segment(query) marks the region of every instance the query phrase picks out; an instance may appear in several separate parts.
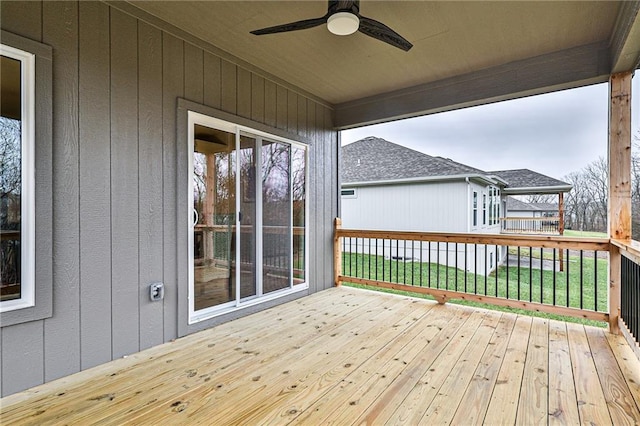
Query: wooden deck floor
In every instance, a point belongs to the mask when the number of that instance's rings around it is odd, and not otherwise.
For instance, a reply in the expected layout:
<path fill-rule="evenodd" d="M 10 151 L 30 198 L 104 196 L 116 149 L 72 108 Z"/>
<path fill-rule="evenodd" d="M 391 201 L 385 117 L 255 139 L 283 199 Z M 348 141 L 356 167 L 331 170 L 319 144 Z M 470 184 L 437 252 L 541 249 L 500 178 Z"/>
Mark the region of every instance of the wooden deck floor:
<path fill-rule="evenodd" d="M 475 309 L 346 288 L 336 288 L 220 326 L 6 398 L 1 401 L 1 424 L 192 424 L 405 424 L 579 424 L 640 424 L 640 364 L 623 339 L 596 328 Z"/>

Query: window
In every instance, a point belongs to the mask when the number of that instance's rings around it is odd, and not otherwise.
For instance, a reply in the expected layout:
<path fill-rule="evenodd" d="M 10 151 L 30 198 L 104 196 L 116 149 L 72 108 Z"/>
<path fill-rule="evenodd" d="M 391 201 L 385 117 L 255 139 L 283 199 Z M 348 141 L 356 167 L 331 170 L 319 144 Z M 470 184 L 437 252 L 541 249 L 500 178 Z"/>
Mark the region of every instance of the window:
<path fill-rule="evenodd" d="M 356 190 L 354 189 L 342 189 L 341 192 L 341 196 L 345 198 L 356 198 Z"/>
<path fill-rule="evenodd" d="M 0 230 L 1 235 L 0 248 L 0 312 L 6 312 L 35 306 L 35 140 L 35 55 L 6 45 L 0 45 L 0 73 L 1 77 L 0 110 Z"/>
<path fill-rule="evenodd" d="M 478 199 L 478 194 L 475 190 L 473 193 L 473 201 L 472 220 L 473 226 L 477 226 L 477 219 Z"/>
<path fill-rule="evenodd" d="M 485 194 L 484 193 L 482 197 L 483 199 L 483 222 L 482 220 L 483 225 L 486 225 L 487 223 L 487 195 Z"/>
<path fill-rule="evenodd" d="M 489 225 L 493 225 L 494 223 L 494 201 L 493 192 L 494 190 L 491 186 L 489 189 Z"/>

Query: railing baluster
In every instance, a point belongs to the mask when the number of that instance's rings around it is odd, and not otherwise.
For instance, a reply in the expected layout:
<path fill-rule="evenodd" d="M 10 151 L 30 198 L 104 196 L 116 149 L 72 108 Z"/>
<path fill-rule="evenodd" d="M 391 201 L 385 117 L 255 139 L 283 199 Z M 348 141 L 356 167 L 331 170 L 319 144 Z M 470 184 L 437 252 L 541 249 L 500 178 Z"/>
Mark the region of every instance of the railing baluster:
<path fill-rule="evenodd" d="M 553 251 L 553 293 L 553 303 L 554 307 L 557 303 L 556 298 L 556 280 L 557 276 L 556 269 L 556 250 L 558 250 L 554 248 Z"/>
<path fill-rule="evenodd" d="M 569 301 L 570 297 L 570 293 L 569 276 L 570 276 L 569 269 L 569 250 L 567 249 L 565 253 L 565 264 L 566 284 L 566 291 L 567 307 L 571 306 L 570 305 Z"/>
<path fill-rule="evenodd" d="M 383 237 L 382 242 L 382 281 L 384 281 L 384 267 L 387 262 L 386 258 L 384 256 L 384 250 L 385 240 Z"/>
<path fill-rule="evenodd" d="M 355 256 L 355 271 L 356 277 L 359 276 L 358 273 L 358 238 L 356 238 L 356 246 L 355 251 L 356 249 Z"/>
<path fill-rule="evenodd" d="M 414 247 L 415 240 L 412 240 L 411 243 L 411 284 L 413 287 L 414 283 L 414 272 L 415 268 L 414 261 L 414 256 L 415 252 Z"/>
<path fill-rule="evenodd" d="M 429 241 L 428 244 L 428 287 L 432 287 L 431 282 L 431 241 Z"/>
<path fill-rule="evenodd" d="M 477 262 L 478 264 L 477 248 L 477 244 L 474 244 L 474 294 L 477 294 L 477 283 L 478 267 Z"/>
<path fill-rule="evenodd" d="M 533 247 L 529 247 L 529 301 L 532 302 L 533 289 L 532 284 L 533 286 L 533 273 L 532 275 L 533 267 L 533 257 L 532 255 Z M 542 265 L 542 259 L 541 257 L 540 262 Z"/>
<path fill-rule="evenodd" d="M 583 309 L 583 296 L 584 292 L 583 285 L 583 270 L 584 272 L 583 263 L 583 250 L 580 250 L 580 270 L 579 274 L 580 284 L 580 309 Z"/>
<path fill-rule="evenodd" d="M 457 291 L 458 289 L 458 270 L 459 272 L 458 265 L 458 244 L 456 241 L 455 246 L 455 279 L 454 290 Z"/>
<path fill-rule="evenodd" d="M 449 267 L 449 243 L 445 241 L 445 289 L 449 290 L 448 289 L 448 287 L 449 281 L 448 283 Z"/>
<path fill-rule="evenodd" d="M 594 299 L 594 310 L 596 311 L 600 311 L 598 308 L 598 255 L 598 251 L 594 249 L 593 254 L 593 277 Z"/>
<path fill-rule="evenodd" d="M 498 283 L 499 267 L 498 267 L 500 260 L 498 245 L 495 245 L 495 259 L 496 257 L 495 266 L 495 290 L 494 288 L 495 293 L 495 297 L 498 297 Z"/>
<path fill-rule="evenodd" d="M 423 285 L 423 270 L 422 272 L 423 264 L 423 241 L 420 241 L 419 244 L 420 249 L 419 262 L 419 276 L 420 274 L 419 282 L 419 286 L 422 287 Z"/>
<path fill-rule="evenodd" d="M 506 246 L 506 251 L 507 249 L 506 256 L 506 298 L 509 299 L 509 255 L 510 247 L 508 246 Z"/>
<path fill-rule="evenodd" d="M 464 274 L 464 291 L 466 294 L 467 290 L 468 272 L 468 260 L 467 262 L 468 254 L 468 243 L 464 243 L 465 254 L 464 258 L 465 260 L 464 265 L 465 269 Z"/>
<path fill-rule="evenodd" d="M 436 242 L 437 247 L 436 260 L 437 265 L 436 266 L 436 288 L 440 289 L 440 245 L 439 247 L 440 241 Z"/>
<path fill-rule="evenodd" d="M 541 258 L 540 267 L 540 303 L 544 303 L 543 289 L 543 285 L 544 267 L 543 269 L 544 261 L 544 255 L 543 248 L 540 248 L 540 260 Z"/>
<path fill-rule="evenodd" d="M 487 268 L 488 258 L 488 246 L 484 244 L 484 255 L 485 253 L 484 260 L 484 295 L 487 295 L 487 279 L 488 272 Z"/>
<path fill-rule="evenodd" d="M 521 269 L 520 265 L 521 257 L 521 248 L 519 245 L 517 248 L 517 300 L 521 300 Z"/>

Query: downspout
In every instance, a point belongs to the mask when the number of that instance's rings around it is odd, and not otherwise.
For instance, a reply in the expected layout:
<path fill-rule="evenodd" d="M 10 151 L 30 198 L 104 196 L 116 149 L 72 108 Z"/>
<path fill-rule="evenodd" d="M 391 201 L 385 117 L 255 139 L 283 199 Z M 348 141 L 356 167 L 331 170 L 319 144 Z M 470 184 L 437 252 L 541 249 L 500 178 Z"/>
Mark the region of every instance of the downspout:
<path fill-rule="evenodd" d="M 467 227 L 466 232 L 469 233 L 471 232 L 471 189 L 469 177 L 466 177 L 465 180 L 467 184 Z"/>
<path fill-rule="evenodd" d="M 469 233 L 471 232 L 471 202 L 472 204 L 471 195 L 471 190 L 470 181 L 469 177 L 466 177 L 465 180 L 467 184 L 467 228 L 466 232 Z M 469 250 L 469 245 L 465 243 L 465 257 L 467 260 L 466 264 L 467 264 L 467 273 L 470 269 L 470 263 L 468 260 L 470 259 Z"/>

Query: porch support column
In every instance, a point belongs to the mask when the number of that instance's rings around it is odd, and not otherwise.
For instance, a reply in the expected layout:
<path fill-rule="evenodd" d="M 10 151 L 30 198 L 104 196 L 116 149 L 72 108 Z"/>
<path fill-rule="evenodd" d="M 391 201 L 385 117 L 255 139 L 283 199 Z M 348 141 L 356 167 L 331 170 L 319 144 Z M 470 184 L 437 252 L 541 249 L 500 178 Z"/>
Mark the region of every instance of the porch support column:
<path fill-rule="evenodd" d="M 624 72 L 611 75 L 609 82 L 609 92 L 610 96 L 609 115 L 608 166 L 609 171 L 608 224 L 609 235 L 610 239 L 631 240 L 631 98 L 631 88 L 632 72 Z M 615 334 L 619 333 L 620 289 L 621 258 L 619 251 L 613 245 L 610 254 L 609 281 L 609 331 Z"/>
<path fill-rule="evenodd" d="M 559 234 L 562 235 L 564 234 L 564 222 L 565 224 L 564 217 L 564 193 L 560 191 L 558 200 L 559 200 L 558 204 L 559 226 Z"/>

